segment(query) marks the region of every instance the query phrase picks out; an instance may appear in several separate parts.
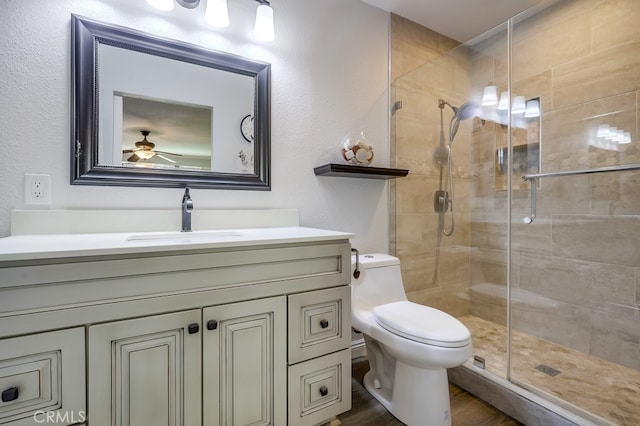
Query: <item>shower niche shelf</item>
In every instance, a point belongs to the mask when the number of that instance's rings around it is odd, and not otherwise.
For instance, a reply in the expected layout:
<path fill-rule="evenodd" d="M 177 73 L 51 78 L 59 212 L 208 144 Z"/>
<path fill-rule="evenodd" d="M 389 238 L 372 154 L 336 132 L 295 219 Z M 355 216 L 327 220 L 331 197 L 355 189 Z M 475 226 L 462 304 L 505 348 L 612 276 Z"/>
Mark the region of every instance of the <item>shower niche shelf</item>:
<path fill-rule="evenodd" d="M 326 176 L 349 177 L 358 178 L 381 179 L 390 179 L 407 176 L 409 170 L 405 169 L 388 168 L 361 166 L 356 166 L 332 163 L 313 168 L 316 176 Z"/>

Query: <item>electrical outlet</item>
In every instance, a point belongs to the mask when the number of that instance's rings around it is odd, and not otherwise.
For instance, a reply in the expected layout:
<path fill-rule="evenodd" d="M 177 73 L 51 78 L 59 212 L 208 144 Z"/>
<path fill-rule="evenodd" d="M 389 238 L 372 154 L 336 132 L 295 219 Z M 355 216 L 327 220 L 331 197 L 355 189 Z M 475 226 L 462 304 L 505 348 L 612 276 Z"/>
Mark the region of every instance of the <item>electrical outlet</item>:
<path fill-rule="evenodd" d="M 49 175 L 39 174 L 25 174 L 25 180 L 24 184 L 25 190 L 25 205 L 49 205 L 51 201 L 51 184 Z"/>

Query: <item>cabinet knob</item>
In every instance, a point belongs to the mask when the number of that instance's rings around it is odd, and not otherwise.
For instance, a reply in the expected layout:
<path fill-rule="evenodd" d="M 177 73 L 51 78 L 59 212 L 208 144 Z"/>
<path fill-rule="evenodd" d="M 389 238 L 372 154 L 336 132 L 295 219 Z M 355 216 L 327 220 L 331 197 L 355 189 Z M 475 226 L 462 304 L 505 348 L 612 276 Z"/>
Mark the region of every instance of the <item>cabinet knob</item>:
<path fill-rule="evenodd" d="M 18 399 L 19 395 L 19 391 L 18 387 L 12 387 L 2 391 L 1 396 L 1 401 L 4 402 L 9 402 Z"/>
<path fill-rule="evenodd" d="M 327 396 L 328 392 L 328 388 L 324 385 L 319 388 L 319 391 L 322 397 Z"/>
<path fill-rule="evenodd" d="M 209 320 L 207 323 L 207 329 L 209 330 L 213 330 L 217 329 L 218 325 L 218 324 L 217 320 Z"/>
<path fill-rule="evenodd" d="M 320 319 L 320 325 L 322 329 L 323 327 L 323 329 L 328 327 L 329 325 L 329 321 L 326 319 L 322 319 L 321 321 Z"/>
<path fill-rule="evenodd" d="M 188 333 L 191 334 L 195 334 L 199 332 L 199 324 L 195 323 L 193 323 L 188 325 Z"/>

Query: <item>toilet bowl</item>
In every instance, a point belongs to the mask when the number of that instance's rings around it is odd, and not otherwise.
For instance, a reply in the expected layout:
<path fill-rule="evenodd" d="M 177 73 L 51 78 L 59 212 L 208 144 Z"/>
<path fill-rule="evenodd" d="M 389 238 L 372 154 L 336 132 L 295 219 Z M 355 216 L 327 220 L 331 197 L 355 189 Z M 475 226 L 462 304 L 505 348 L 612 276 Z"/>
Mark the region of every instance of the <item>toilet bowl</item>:
<path fill-rule="evenodd" d="M 436 309 L 408 301 L 403 287 L 399 259 L 385 254 L 359 255 L 359 274 L 352 274 L 351 286 L 352 296 L 352 327 L 364 335 L 370 367 L 364 378 L 365 387 L 390 413 L 409 426 L 450 426 L 451 422 L 448 381 L 446 369 L 463 364 L 472 354 L 472 345 L 470 332 L 460 321 L 448 314 Z M 352 258 L 352 271 L 355 267 L 355 258 Z"/>

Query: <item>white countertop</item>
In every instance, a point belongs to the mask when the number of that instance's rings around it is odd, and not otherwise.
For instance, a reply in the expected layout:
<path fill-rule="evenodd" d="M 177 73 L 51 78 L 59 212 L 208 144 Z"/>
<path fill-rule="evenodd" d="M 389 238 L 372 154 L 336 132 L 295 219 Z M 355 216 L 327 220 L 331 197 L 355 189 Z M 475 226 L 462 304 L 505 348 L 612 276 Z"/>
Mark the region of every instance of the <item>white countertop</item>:
<path fill-rule="evenodd" d="M 169 232 L 98 233 L 88 234 L 19 235 L 0 238 L 0 262 L 72 258 L 94 256 L 185 251 L 200 249 L 230 248 L 295 243 L 338 240 L 346 240 L 354 236 L 350 233 L 311 228 L 293 226 L 286 227 L 210 230 L 197 230 L 191 233 Z"/>

